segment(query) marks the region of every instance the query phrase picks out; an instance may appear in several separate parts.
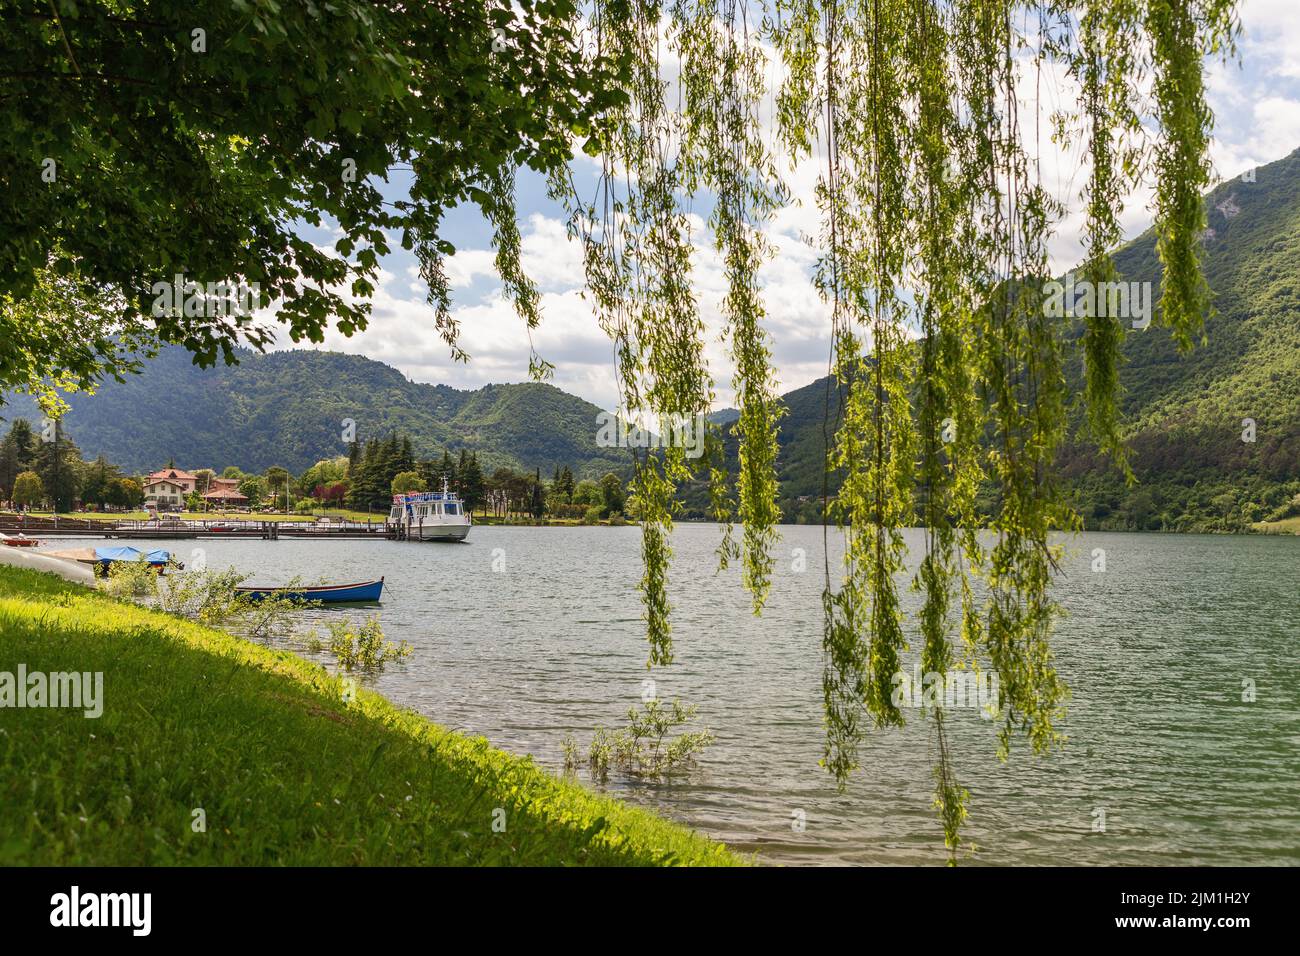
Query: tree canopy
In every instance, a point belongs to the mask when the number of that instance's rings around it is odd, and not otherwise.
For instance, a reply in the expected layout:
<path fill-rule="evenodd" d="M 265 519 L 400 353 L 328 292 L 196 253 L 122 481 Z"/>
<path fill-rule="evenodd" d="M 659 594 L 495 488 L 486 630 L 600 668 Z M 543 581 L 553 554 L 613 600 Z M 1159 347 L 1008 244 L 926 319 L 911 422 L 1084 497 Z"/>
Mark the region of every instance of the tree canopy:
<path fill-rule="evenodd" d="M 518 165 L 553 171 L 569 159 L 572 139 L 619 95 L 606 66 L 577 43 L 578 11 L 573 0 L 491 1 L 446 4 L 374 0 L 284 3 L 273 0 L 203 0 L 182 4 L 153 0 L 13 0 L 7 11 L 0 58 L 0 226 L 6 237 L 0 267 L 0 387 L 55 381 L 87 387 L 101 371 L 129 371 L 130 349 L 154 336 L 189 348 L 198 363 L 210 364 L 240 342 L 265 346 L 272 332 L 244 315 L 196 315 L 156 308 L 155 284 L 181 274 L 186 282 L 254 284 L 293 340 L 319 341 L 331 323 L 346 334 L 365 327 L 379 264 L 393 233 L 421 262 L 437 326 L 454 339 L 442 259 L 455 249 L 438 235 L 444 210 L 460 202 L 476 202 L 497 228 L 498 265 L 526 314 L 535 309 L 530 286 L 519 271 L 512 177 Z M 342 232 L 332 249 L 320 249 L 300 237 L 296 227 L 329 219 Z M 410 171 L 409 198 L 388 204 L 374 183 L 398 169 Z M 75 322 L 85 323 L 87 336 L 61 335 Z"/>

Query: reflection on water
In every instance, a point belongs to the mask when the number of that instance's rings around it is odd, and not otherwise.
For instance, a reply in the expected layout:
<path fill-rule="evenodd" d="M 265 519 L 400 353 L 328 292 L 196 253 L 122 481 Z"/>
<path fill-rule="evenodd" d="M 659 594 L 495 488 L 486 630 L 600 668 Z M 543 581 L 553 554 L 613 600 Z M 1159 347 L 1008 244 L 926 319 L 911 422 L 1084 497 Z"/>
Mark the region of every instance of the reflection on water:
<path fill-rule="evenodd" d="M 677 664 L 648 673 L 636 585 L 641 574 L 637 528 L 475 528 L 467 545 L 366 541 L 214 541 L 161 543 L 186 561 L 198 546 L 211 567 L 235 565 L 263 582 L 387 579 L 380 615 L 389 639 L 410 641 L 416 652 L 375 679 L 375 689 L 445 725 L 480 735 L 558 770 L 566 734 L 585 742 L 597 726 L 617 727 L 651 675 L 661 696 L 699 704 L 701 722 L 718 737 L 689 781 L 663 784 L 610 782 L 610 790 L 776 863 L 939 863 L 945 859 L 940 828 L 931 806 L 932 734 L 925 721 L 868 735 L 857 774 L 843 794 L 821 768 L 821 528 L 785 527 L 768 607 L 760 619 L 752 615 L 736 569 L 715 574 L 716 527 L 684 524 L 677 529 L 671 587 Z M 1300 538 L 1091 534 L 1074 539 L 1057 594 L 1069 614 L 1055 637 L 1058 665 L 1071 687 L 1063 751 L 1034 759 L 1019 745 L 1005 765 L 996 760 L 996 726 L 971 708 L 954 711 L 950 720 L 959 777 L 972 794 L 970 837 L 979 847 L 976 863 L 1256 864 L 1300 862 L 1300 655 L 1297 651 Z M 314 612 L 320 619 L 373 612 L 351 607 Z M 1106 550 L 1106 572 L 1091 571 L 1093 548 Z M 1254 681 L 1255 703 L 1242 702 L 1243 681 Z M 904 591 L 905 609 L 915 612 L 920 596 Z M 1092 831 L 1104 809 L 1105 833 Z"/>

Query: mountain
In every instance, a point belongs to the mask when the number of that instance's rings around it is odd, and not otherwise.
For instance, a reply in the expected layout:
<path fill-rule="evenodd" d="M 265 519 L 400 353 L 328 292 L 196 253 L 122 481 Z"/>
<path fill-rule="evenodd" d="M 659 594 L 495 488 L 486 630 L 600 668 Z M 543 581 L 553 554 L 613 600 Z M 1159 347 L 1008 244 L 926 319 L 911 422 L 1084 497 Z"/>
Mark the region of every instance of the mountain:
<path fill-rule="evenodd" d="M 1203 263 L 1217 312 L 1206 324 L 1206 340 L 1187 356 L 1179 354 L 1167 331 L 1157 325 L 1125 335 L 1121 406 L 1138 484 L 1128 488 L 1118 470 L 1084 438 L 1076 437 L 1061 450 L 1060 467 L 1078 509 L 1091 529 L 1239 530 L 1257 522 L 1300 518 L 1300 153 L 1299 149 L 1284 159 L 1218 185 L 1208 196 Z M 65 430 L 88 457 L 101 453 L 131 471 L 153 470 L 172 459 L 186 467 L 237 465 L 259 471 L 275 463 L 299 472 L 320 458 L 342 453 L 344 419 L 354 420 L 360 440 L 399 431 L 411 435 L 418 457 L 431 458 L 464 447 L 479 453 L 484 470 L 540 468 L 544 475 L 568 464 L 579 478 L 629 470 L 627 450 L 595 447 L 598 407 L 545 384 L 492 385 L 473 391 L 411 382 L 394 368 L 362 357 L 317 351 L 239 352 L 239 365 L 200 371 L 181 349 L 169 348 L 126 384 L 108 382 L 95 396 L 73 396 Z M 788 520 L 820 520 L 826 411 L 837 408 L 837 394 L 825 378 L 785 394 L 778 463 L 783 508 Z M 1152 229 L 1116 252 L 1117 269 L 1125 280 L 1151 282 L 1158 296 L 1160 270 Z M 683 493 L 690 517 L 707 513 L 707 493 L 700 482 Z M 1082 394 L 1080 350 L 1068 347 L 1067 377 L 1072 395 Z M 30 399 L 12 395 L 0 415 L 40 417 Z M 720 409 L 709 417 L 725 428 L 739 416 L 735 409 Z M 1242 441 L 1245 419 L 1254 422 L 1254 441 Z M 1073 434 L 1082 435 L 1081 408 L 1072 414 Z M 1079 328 L 1065 326 L 1062 334 L 1077 337 Z M 734 467 L 735 441 L 726 442 Z"/>
<path fill-rule="evenodd" d="M 1065 448 L 1061 467 L 1077 491 L 1080 510 L 1091 527 L 1221 530 L 1300 515 L 1300 352 L 1300 148 L 1283 159 L 1220 184 L 1206 197 L 1207 227 L 1203 237 L 1203 266 L 1217 312 L 1206 324 L 1205 341 L 1188 354 L 1179 354 L 1167 332 L 1154 326 L 1126 336 L 1122 408 L 1138 486 L 1125 489 L 1116 470 L 1105 465 L 1085 441 Z M 1116 267 L 1124 278 L 1158 282 L 1161 270 L 1150 229 L 1116 254 Z M 1077 363 L 1071 369 L 1071 384 L 1077 388 L 1082 372 Z"/>
<path fill-rule="evenodd" d="M 1206 324 L 1205 339 L 1191 354 L 1180 355 L 1167 330 L 1156 325 L 1125 335 L 1122 412 L 1138 485 L 1127 488 L 1120 472 L 1082 437 L 1082 408 L 1072 412 L 1073 438 L 1062 451 L 1059 465 L 1088 528 L 1163 530 L 1240 530 L 1255 522 L 1300 516 L 1300 153 L 1299 149 L 1282 160 L 1256 169 L 1250 182 L 1237 177 L 1220 184 L 1206 197 L 1208 226 L 1203 238 L 1204 268 L 1217 312 Z M 838 399 L 825 378 L 784 395 L 787 413 L 781 422 L 779 468 L 783 509 L 790 520 L 820 520 L 824 451 L 823 429 L 829 407 L 833 423 Z M 1116 252 L 1115 263 L 1123 280 L 1152 282 L 1152 300 L 1158 299 L 1161 270 L 1151 229 Z M 1078 348 L 1069 347 L 1066 371 L 1071 395 L 1082 394 L 1082 367 Z M 1246 418 L 1254 422 L 1254 441 L 1242 441 Z M 1078 327 L 1065 330 L 1066 337 L 1078 337 Z"/>
<path fill-rule="evenodd" d="M 173 461 L 186 468 L 236 466 L 255 472 L 277 464 L 297 473 L 323 458 L 346 453 L 343 436 L 346 420 L 354 422 L 358 441 L 399 432 L 410 435 L 417 457 L 432 458 L 464 448 L 477 452 L 485 473 L 500 467 L 543 471 L 544 476 L 567 464 L 579 478 L 597 478 L 610 471 L 624 472 L 630 464 L 626 449 L 596 447 L 599 407 L 543 383 L 489 385 L 475 391 L 412 382 L 395 368 L 360 356 L 305 350 L 262 354 L 240 349 L 238 365 L 203 370 L 193 365 L 184 349 L 169 347 L 125 383 L 106 382 L 95 395 L 70 395 L 64 429 L 88 459 L 100 454 L 131 472 L 148 472 Z M 9 395 L 0 412 L 6 418 L 41 418 L 41 413 L 27 396 Z"/>

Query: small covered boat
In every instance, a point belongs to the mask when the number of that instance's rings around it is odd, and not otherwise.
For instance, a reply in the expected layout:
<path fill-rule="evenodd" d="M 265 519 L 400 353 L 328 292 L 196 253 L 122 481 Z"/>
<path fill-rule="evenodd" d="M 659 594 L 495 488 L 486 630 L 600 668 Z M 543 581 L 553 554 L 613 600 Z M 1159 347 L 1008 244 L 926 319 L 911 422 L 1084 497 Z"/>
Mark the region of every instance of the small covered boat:
<path fill-rule="evenodd" d="M 383 577 L 375 581 L 352 584 L 306 586 L 294 587 L 266 587 L 256 586 L 235 588 L 240 594 L 253 600 L 260 600 L 274 594 L 281 594 L 307 601 L 330 603 L 359 602 L 377 602 L 381 597 L 384 581 Z"/>
<path fill-rule="evenodd" d="M 169 551 L 161 549 L 145 551 L 129 546 L 117 546 L 115 547 L 95 547 L 94 552 L 94 563 L 98 572 L 106 573 L 111 565 L 118 562 L 133 562 L 144 560 L 161 573 L 171 564 L 171 556 Z"/>

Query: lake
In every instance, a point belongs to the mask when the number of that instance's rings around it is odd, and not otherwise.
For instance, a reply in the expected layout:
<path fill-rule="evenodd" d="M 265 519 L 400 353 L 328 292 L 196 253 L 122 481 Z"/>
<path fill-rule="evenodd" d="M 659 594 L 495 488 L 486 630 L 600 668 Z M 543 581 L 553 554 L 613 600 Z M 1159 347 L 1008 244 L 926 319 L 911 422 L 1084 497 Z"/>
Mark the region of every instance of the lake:
<path fill-rule="evenodd" d="M 379 614 L 389 639 L 409 641 L 415 652 L 370 682 L 380 693 L 449 727 L 475 734 L 559 771 L 566 734 L 585 745 L 596 727 L 618 728 L 652 677 L 659 697 L 698 704 L 700 722 L 718 738 L 688 780 L 657 784 L 610 779 L 609 792 L 667 815 L 774 864 L 939 864 L 946 860 L 940 824 L 931 808 L 933 728 L 914 711 L 906 728 L 868 733 L 853 781 L 842 794 L 822 768 L 821 609 L 823 538 L 821 527 L 784 526 L 769 603 L 761 619 L 753 617 L 736 568 L 715 575 L 716 526 L 679 525 L 671 580 L 676 664 L 649 672 L 637 588 L 641 572 L 637 527 L 476 527 L 465 545 L 372 541 L 233 540 L 158 542 L 189 563 L 198 546 L 211 567 L 235 566 L 254 575 L 254 583 L 387 578 Z M 1112 534 L 1073 537 L 1056 594 L 1068 613 L 1054 637 L 1058 667 L 1071 688 L 1063 749 L 1036 759 L 1018 739 L 1006 764 L 996 760 L 996 725 L 973 708 L 951 710 L 948 720 L 959 779 L 971 791 L 969 837 L 980 849 L 964 862 L 979 864 L 1255 865 L 1300 863 L 1300 537 Z M 312 612 L 322 617 L 373 613 L 351 608 Z M 1096 547 L 1105 550 L 1106 571 L 1091 570 Z M 920 595 L 904 591 L 905 610 L 915 611 Z M 838 561 L 839 537 L 831 532 L 832 561 Z M 920 532 L 910 532 L 908 545 L 919 552 Z M 1254 702 L 1242 698 L 1253 681 Z"/>

